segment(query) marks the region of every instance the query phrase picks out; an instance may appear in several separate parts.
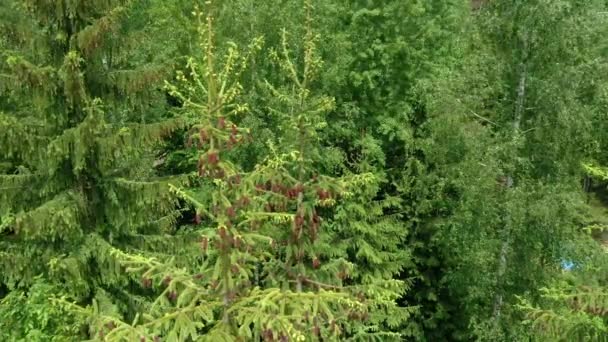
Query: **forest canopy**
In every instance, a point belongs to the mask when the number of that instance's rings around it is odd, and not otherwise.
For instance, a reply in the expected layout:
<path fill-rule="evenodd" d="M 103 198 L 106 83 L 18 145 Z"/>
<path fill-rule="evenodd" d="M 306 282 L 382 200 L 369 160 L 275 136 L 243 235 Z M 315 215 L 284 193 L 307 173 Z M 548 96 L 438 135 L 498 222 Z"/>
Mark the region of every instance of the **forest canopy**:
<path fill-rule="evenodd" d="M 0 341 L 608 341 L 608 152 L 608 8 L 605 0 L 228 0 L 1 0 L 0 5 Z"/>

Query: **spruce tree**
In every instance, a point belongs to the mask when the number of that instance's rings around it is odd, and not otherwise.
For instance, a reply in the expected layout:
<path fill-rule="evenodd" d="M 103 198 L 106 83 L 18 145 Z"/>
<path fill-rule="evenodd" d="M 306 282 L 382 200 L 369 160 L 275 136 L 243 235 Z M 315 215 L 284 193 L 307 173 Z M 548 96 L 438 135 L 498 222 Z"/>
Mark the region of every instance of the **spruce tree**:
<path fill-rule="evenodd" d="M 4 340 L 33 339 L 47 340 L 86 337 L 79 321 L 44 297 L 64 297 L 84 305 L 91 303 L 93 298 L 116 305 L 116 312 L 127 315 L 137 307 L 141 298 L 129 292 L 133 280 L 121 272 L 118 263 L 110 254 L 113 247 L 127 250 L 153 248 L 144 241 L 169 233 L 176 218 L 175 198 L 170 195 L 167 181 L 154 176 L 155 157 L 152 146 L 182 124 L 178 119 L 164 120 L 165 96 L 159 86 L 169 67 L 166 60 L 156 60 L 141 37 L 147 33 L 146 20 L 149 16 L 147 3 L 138 1 L 74 1 L 70 2 L 4 1 L 0 5 L 0 93 L 0 261 L 0 285 L 4 290 L 0 315 L 0 335 Z"/>
<path fill-rule="evenodd" d="M 197 162 L 197 179 L 192 188 L 174 187 L 175 194 L 195 209 L 193 233 L 201 235 L 198 240 L 202 254 L 199 264 L 181 267 L 176 261 L 129 254 L 116 250 L 115 254 L 130 271 L 141 276 L 142 285 L 160 291 L 160 295 L 148 310 L 132 323 L 123 321 L 119 317 L 88 311 L 108 340 L 157 339 L 176 341 L 190 338 L 204 340 L 282 340 L 395 339 L 399 336 L 377 325 L 385 321 L 394 322 L 399 318 L 388 317 L 382 312 L 396 313 L 394 301 L 404 284 L 388 279 L 360 281 L 358 274 L 349 280 L 353 266 L 346 258 L 347 252 L 334 247 L 340 237 L 331 226 L 332 207 L 350 197 L 356 189 L 370 182 L 371 174 L 353 174 L 336 178 L 319 172 L 318 165 L 322 159 L 318 131 L 324 128 L 324 113 L 333 107 L 332 98 L 315 94 L 311 89 L 313 78 L 319 70 L 320 60 L 316 55 L 316 38 L 311 31 L 312 5 L 306 1 L 307 22 L 300 63 L 294 61 L 286 37 L 271 56 L 286 81 L 279 87 L 266 82 L 268 110 L 277 117 L 279 140 L 268 147 L 272 153 L 249 170 L 242 169 L 232 153 L 250 142 L 255 133 L 237 124 L 240 116 L 247 115 L 248 106 L 244 104 L 239 77 L 249 57 L 230 43 L 224 57 L 220 59 L 213 27 L 215 8 L 210 2 L 203 13 L 198 11 L 202 52 L 201 60 L 190 59 L 187 73 L 178 74 L 178 84 L 168 84 L 171 94 L 183 102 L 183 115 L 194 119 L 186 143 L 192 146 L 192 156 Z M 259 41 L 255 40 L 248 51 L 259 49 Z"/>

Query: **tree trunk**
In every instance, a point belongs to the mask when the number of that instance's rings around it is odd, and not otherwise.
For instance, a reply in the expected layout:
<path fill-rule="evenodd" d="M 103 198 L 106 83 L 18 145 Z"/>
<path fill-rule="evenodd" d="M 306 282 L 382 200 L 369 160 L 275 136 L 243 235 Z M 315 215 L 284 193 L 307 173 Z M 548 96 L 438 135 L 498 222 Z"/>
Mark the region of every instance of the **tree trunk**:
<path fill-rule="evenodd" d="M 510 214 L 507 212 L 505 223 L 502 234 L 502 243 L 498 259 L 497 278 L 497 292 L 495 297 L 492 317 L 495 321 L 496 326 L 499 326 L 504 294 L 502 287 L 504 275 L 508 267 L 508 255 L 511 243 L 511 234 L 512 226 Z M 520 70 L 512 125 L 513 131 L 512 140 L 518 139 L 520 132 L 521 120 L 525 99 L 526 86 L 528 74 L 527 56 L 528 52 L 528 48 L 526 42 L 524 41 L 522 61 L 520 65 Z M 513 175 L 508 175 L 506 184 L 508 189 L 514 187 L 514 182 Z"/>

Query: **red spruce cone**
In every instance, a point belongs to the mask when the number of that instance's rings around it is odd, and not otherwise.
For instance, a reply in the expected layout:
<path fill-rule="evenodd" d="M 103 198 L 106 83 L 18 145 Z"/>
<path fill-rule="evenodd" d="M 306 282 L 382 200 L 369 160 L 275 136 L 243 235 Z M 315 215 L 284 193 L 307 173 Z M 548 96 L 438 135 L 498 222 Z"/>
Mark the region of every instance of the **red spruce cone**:
<path fill-rule="evenodd" d="M 320 265 L 320 261 L 319 259 L 315 257 L 313 260 L 312 265 L 314 269 L 318 269 Z"/>
<path fill-rule="evenodd" d="M 216 165 L 219 161 L 219 157 L 217 152 L 208 152 L 207 156 L 207 160 L 209 164 L 214 165 Z"/>
<path fill-rule="evenodd" d="M 219 235 L 222 240 L 225 240 L 227 236 L 227 233 L 225 228 L 224 227 L 220 227 L 219 231 Z"/>
<path fill-rule="evenodd" d="M 208 247 L 208 239 L 207 237 L 203 237 L 201 240 L 200 245 L 201 250 L 204 252 L 206 252 Z"/>
<path fill-rule="evenodd" d="M 303 225 L 304 221 L 304 219 L 301 214 L 297 214 L 294 219 L 294 224 L 295 222 L 296 227 L 301 227 Z"/>
<path fill-rule="evenodd" d="M 150 288 L 152 284 L 152 280 L 148 278 L 143 278 L 142 281 L 142 287 L 146 288 Z"/>
<path fill-rule="evenodd" d="M 225 118 L 223 117 L 219 117 L 217 126 L 218 126 L 219 129 L 224 129 L 226 125 L 225 122 Z"/>
<path fill-rule="evenodd" d="M 208 136 L 206 130 L 202 129 L 199 132 L 199 141 L 201 145 L 207 142 L 208 138 Z"/>
<path fill-rule="evenodd" d="M 329 198 L 330 196 L 329 192 L 323 189 L 318 189 L 317 192 L 318 197 L 320 200 L 324 200 Z"/>

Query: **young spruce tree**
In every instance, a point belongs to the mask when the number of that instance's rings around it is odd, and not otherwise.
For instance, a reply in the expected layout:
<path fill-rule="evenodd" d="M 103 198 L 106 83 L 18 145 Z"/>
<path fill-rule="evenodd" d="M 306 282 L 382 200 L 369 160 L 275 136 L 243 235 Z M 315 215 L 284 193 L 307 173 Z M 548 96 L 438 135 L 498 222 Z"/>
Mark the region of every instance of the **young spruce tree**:
<path fill-rule="evenodd" d="M 143 286 L 156 288 L 161 294 L 153 305 L 131 324 L 113 316 L 94 314 L 92 318 L 103 324 L 103 337 L 113 341 L 141 339 L 176 341 L 188 340 L 231 341 L 342 340 L 397 339 L 398 335 L 384 330 L 377 324 L 388 318 L 380 318 L 385 309 L 392 307 L 403 285 L 397 281 L 352 283 L 348 279 L 354 266 L 333 246 L 339 236 L 330 229 L 332 207 L 338 202 L 347 201 L 353 190 L 369 182 L 370 174 L 363 174 L 336 178 L 324 175 L 316 168 L 321 158 L 318 131 L 325 126 L 324 113 L 334 105 L 331 98 L 314 94 L 310 86 L 321 62 L 315 54 L 315 37 L 311 31 L 312 5 L 306 1 L 307 22 L 300 63 L 294 62 L 284 34 L 283 43 L 271 55 L 289 82 L 280 87 L 266 83 L 266 89 L 273 99 L 268 109 L 280 119 L 277 129 L 281 138 L 276 144 L 270 143 L 272 153 L 250 170 L 245 170 L 231 158 L 232 151 L 251 141 L 251 131 L 236 124 L 240 116 L 247 113 L 247 105 L 242 103 L 239 77 L 249 59 L 249 54 L 241 54 L 231 43 L 223 60 L 217 57 L 214 30 L 214 5 L 208 2 L 205 16 L 199 11 L 202 61 L 189 60 L 188 74 L 178 74 L 178 83 L 169 85 L 170 93 L 184 102 L 183 115 L 195 119 L 187 143 L 192 145 L 197 163 L 198 186 L 193 188 L 174 187 L 174 192 L 196 210 L 194 231 L 198 234 L 202 257 L 199 264 L 180 267 L 175 261 L 114 252 L 131 271 L 140 275 Z M 249 51 L 259 50 L 260 40 L 252 42 Z"/>

